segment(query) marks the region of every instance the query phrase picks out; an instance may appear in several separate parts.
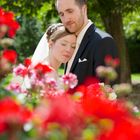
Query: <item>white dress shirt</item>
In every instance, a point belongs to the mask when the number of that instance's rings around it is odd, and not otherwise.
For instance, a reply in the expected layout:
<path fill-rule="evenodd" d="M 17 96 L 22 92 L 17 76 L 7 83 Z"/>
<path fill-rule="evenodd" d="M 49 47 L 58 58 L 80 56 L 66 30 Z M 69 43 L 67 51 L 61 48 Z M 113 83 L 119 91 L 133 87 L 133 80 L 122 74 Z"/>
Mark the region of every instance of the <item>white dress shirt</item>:
<path fill-rule="evenodd" d="M 87 30 L 92 23 L 91 19 L 90 21 L 89 19 L 87 24 L 81 31 L 78 35 L 77 37 L 76 46 L 75 50 L 72 56 L 67 65 L 66 73 L 69 73 L 70 71 L 70 69 L 74 60 L 74 59 L 79 48 L 81 42 Z"/>

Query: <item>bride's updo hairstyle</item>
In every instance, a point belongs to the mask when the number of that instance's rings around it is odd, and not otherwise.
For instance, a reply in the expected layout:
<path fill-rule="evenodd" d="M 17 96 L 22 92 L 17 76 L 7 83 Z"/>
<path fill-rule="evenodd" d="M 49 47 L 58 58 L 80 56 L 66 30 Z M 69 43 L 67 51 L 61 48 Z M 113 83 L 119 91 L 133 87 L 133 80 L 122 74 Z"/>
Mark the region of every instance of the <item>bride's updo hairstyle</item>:
<path fill-rule="evenodd" d="M 70 34 L 72 34 L 67 31 L 62 23 L 56 23 L 51 25 L 50 25 L 46 31 L 47 38 L 48 42 L 50 40 L 55 41 L 60 38 Z"/>

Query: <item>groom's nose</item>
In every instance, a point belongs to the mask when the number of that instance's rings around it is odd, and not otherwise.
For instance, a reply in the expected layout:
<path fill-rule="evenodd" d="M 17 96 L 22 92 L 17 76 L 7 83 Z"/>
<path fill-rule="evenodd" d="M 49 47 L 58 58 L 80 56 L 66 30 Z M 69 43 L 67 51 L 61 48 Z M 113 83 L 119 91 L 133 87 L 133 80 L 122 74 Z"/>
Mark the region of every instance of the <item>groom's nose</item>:
<path fill-rule="evenodd" d="M 71 16 L 67 14 L 67 15 L 64 16 L 62 20 L 63 23 L 67 25 L 71 24 Z"/>

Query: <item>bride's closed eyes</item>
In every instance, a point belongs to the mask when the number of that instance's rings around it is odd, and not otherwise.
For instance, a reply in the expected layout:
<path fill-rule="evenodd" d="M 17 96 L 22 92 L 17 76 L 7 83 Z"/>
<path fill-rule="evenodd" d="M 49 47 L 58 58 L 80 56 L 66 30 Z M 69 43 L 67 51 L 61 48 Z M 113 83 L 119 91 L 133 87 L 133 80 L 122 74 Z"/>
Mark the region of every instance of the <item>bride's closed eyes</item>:
<path fill-rule="evenodd" d="M 76 44 L 72 44 L 71 46 L 74 50 L 76 48 Z"/>
<path fill-rule="evenodd" d="M 62 41 L 61 44 L 63 46 L 69 46 L 74 49 L 76 48 L 76 44 L 75 43 L 71 43 L 67 41 Z"/>
<path fill-rule="evenodd" d="M 67 46 L 67 43 L 61 42 L 62 47 L 63 46 Z"/>

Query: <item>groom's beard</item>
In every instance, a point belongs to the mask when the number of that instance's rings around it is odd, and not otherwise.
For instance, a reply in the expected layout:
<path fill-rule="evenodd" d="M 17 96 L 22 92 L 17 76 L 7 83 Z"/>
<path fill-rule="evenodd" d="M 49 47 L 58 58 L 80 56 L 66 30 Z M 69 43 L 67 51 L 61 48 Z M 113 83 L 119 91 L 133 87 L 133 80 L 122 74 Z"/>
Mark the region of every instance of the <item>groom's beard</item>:
<path fill-rule="evenodd" d="M 76 32 L 72 32 L 67 29 L 68 28 L 65 28 L 68 33 L 74 34 Z"/>

